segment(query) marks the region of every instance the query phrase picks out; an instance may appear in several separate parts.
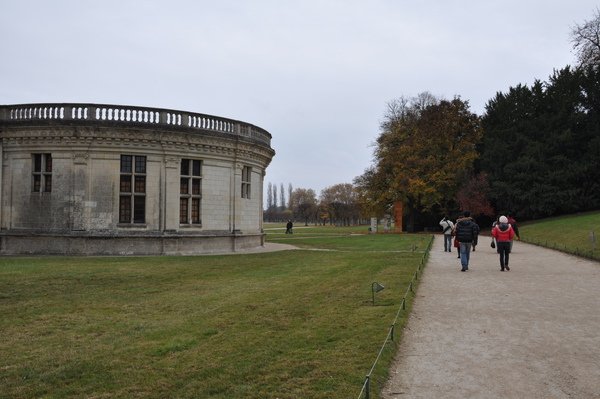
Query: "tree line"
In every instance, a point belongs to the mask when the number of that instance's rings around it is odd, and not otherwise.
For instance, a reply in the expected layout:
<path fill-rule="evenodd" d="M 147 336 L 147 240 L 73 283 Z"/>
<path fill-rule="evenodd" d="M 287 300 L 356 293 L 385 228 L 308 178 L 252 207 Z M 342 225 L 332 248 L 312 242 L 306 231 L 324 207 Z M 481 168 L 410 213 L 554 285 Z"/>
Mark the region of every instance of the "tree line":
<path fill-rule="evenodd" d="M 338 184 L 323 189 L 318 197 L 313 189 L 293 188 L 291 182 L 286 192 L 283 184 L 278 185 L 267 183 L 266 208 L 264 212 L 264 220 L 270 222 L 280 222 L 291 220 L 307 224 L 321 224 L 352 225 L 362 222 L 361 217 L 360 206 L 357 200 L 357 192 L 354 186 L 348 183 Z"/>
<path fill-rule="evenodd" d="M 408 231 L 417 230 L 425 226 L 435 226 L 441 215 L 455 216 L 459 211 L 468 209 L 476 217 L 492 219 L 499 214 L 510 214 L 522 220 L 600 209 L 600 41 L 600 13 L 597 9 L 593 19 L 572 28 L 571 37 L 578 64 L 557 69 L 546 81 L 537 80 L 530 86 L 519 84 L 504 92 L 499 92 L 486 103 L 484 115 L 479 116 L 470 111 L 469 103 L 457 96 L 450 100 L 439 98 L 426 91 L 413 98 L 401 97 L 389 102 L 375 145 L 373 164 L 351 184 L 341 184 L 324 189 L 318 200 L 313 190 L 288 188 L 288 202 L 283 201 L 285 193 L 281 185 L 278 207 L 276 188 L 269 186 L 271 202 L 264 216 L 270 215 L 269 210 L 281 212 L 282 219 L 291 218 L 304 221 L 321 221 L 349 223 L 364 216 L 381 216 L 392 213 L 391 208 L 396 201 L 404 203 Z"/>

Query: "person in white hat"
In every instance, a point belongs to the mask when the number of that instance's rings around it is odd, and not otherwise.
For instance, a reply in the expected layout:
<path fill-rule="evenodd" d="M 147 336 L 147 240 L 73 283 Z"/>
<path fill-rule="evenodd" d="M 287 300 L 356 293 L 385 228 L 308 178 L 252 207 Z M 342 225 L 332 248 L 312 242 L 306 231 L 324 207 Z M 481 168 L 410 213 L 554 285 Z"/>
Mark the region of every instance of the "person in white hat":
<path fill-rule="evenodd" d="M 505 270 L 510 271 L 509 264 L 509 256 L 511 249 L 511 243 L 515 235 L 515 231 L 509 223 L 506 216 L 500 216 L 498 222 L 491 232 L 496 241 L 496 249 L 499 254 L 501 271 Z"/>

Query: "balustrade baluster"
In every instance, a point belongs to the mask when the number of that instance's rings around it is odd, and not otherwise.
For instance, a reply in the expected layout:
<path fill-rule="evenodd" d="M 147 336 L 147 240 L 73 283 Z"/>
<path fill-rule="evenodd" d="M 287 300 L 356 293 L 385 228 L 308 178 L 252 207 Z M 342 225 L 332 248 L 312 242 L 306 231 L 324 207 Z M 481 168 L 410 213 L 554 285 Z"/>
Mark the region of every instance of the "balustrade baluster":
<path fill-rule="evenodd" d="M 213 131 L 246 137 L 270 145 L 270 135 L 263 130 L 249 124 L 233 121 L 223 118 L 207 115 L 169 110 L 141 109 L 125 106 L 104 105 L 62 104 L 26 104 L 22 105 L 0 107 L 0 120 L 28 121 L 35 120 L 78 120 L 83 121 L 91 119 L 99 123 L 107 121 L 124 124 L 130 123 L 159 125 L 175 127 L 179 126 L 189 128 Z"/>

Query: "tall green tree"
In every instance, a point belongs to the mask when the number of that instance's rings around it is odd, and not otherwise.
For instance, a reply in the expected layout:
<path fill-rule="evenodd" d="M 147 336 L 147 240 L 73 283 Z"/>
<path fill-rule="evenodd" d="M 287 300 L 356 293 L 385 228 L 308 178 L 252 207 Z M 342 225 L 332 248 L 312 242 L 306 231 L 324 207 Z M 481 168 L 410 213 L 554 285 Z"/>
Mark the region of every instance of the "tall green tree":
<path fill-rule="evenodd" d="M 271 182 L 269 182 L 267 188 L 267 210 L 271 210 L 274 204 L 273 201 L 273 187 Z"/>
<path fill-rule="evenodd" d="M 286 202 L 284 186 L 282 182 L 280 185 L 280 207 L 283 211 L 284 210 L 287 208 L 288 203 Z"/>
<path fill-rule="evenodd" d="M 600 88 L 597 68 L 573 68 L 567 67 L 554 73 L 546 84 L 537 80 L 531 88 L 521 85 L 511 89 L 506 93 L 497 93 L 496 97 L 488 102 L 483 120 L 485 133 L 481 153 L 481 168 L 489 175 L 490 195 L 499 212 L 510 212 L 522 218 L 536 218 L 593 209 L 599 207 L 600 151 L 598 92 Z"/>
<path fill-rule="evenodd" d="M 389 104 L 388 111 L 382 124 L 382 131 L 376 142 L 375 157 L 375 164 L 355 180 L 362 203 L 370 199 L 374 208 L 379 210 L 388 208 L 396 201 L 402 201 L 408 211 L 408 230 L 412 230 L 415 212 L 429 211 L 437 207 L 446 211 L 452 206 L 461 183 L 471 176 L 474 161 L 478 155 L 476 147 L 482 136 L 482 131 L 479 117 L 470 111 L 468 103 L 457 97 L 452 100 L 440 100 L 427 93 L 423 93 L 417 97 L 410 99 L 402 98 Z"/>

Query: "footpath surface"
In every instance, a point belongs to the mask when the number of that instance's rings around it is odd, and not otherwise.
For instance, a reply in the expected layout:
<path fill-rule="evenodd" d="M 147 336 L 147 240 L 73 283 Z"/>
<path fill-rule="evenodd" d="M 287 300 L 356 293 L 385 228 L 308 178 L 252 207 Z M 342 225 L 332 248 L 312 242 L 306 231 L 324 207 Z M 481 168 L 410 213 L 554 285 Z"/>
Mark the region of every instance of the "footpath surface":
<path fill-rule="evenodd" d="M 497 253 L 489 245 L 490 238 L 481 237 L 477 251 L 472 253 L 468 272 L 461 272 L 456 250 L 451 253 L 443 252 L 443 237 L 436 236 L 399 349 L 383 393 L 384 399 L 432 398 L 600 398 L 600 263 L 587 260 L 516 241 L 510 257 L 510 272 L 501 272 Z"/>

